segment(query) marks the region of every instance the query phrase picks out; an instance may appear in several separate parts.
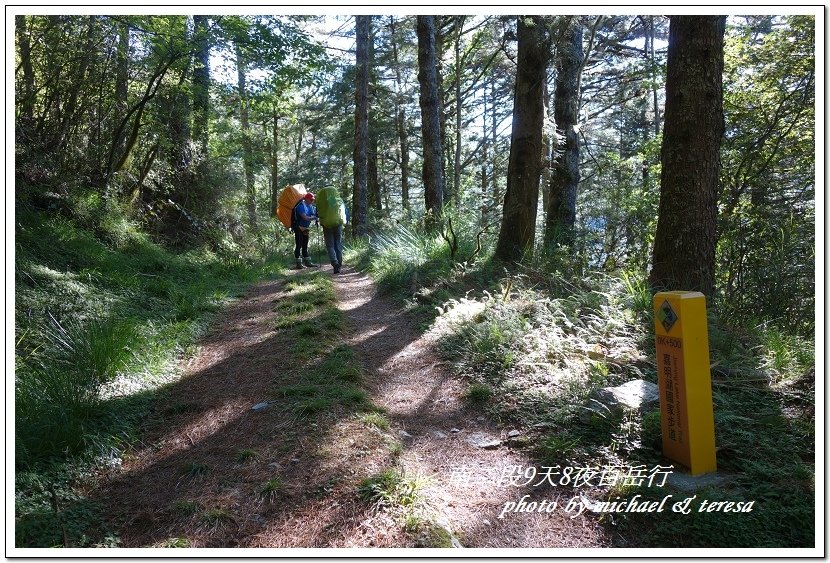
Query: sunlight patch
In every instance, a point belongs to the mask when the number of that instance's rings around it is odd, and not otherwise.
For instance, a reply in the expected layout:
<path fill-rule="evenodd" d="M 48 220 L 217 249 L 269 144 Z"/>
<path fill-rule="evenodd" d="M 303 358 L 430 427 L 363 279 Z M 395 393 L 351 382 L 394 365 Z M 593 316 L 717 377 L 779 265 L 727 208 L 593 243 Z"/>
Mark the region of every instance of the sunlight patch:
<path fill-rule="evenodd" d="M 364 342 L 369 339 L 382 333 L 390 328 L 389 325 L 382 325 L 375 329 L 365 329 L 358 335 L 354 339 L 354 343 L 360 343 Z"/>

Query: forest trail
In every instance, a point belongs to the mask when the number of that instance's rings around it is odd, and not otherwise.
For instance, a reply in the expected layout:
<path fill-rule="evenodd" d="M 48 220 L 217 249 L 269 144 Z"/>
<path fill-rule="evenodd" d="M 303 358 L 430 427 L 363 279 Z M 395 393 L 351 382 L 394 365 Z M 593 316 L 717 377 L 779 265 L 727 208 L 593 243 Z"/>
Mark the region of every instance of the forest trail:
<path fill-rule="evenodd" d="M 595 518 L 582 515 L 572 518 L 562 508 L 573 495 L 573 489 L 508 485 L 501 478 L 514 467 L 528 468 L 537 464 L 509 445 L 508 428 L 499 428 L 464 405 L 462 383 L 448 375 L 434 351 L 434 334 L 423 332 L 389 300 L 377 294 L 369 277 L 348 267 L 333 279 L 337 305 L 347 323 L 342 338 L 355 352 L 364 373 L 363 385 L 372 404 L 382 409 L 390 423 L 388 428 L 375 427 L 354 414 L 319 413 L 314 419 L 300 418 L 274 401 L 275 380 L 295 378 L 286 362 L 285 345 L 303 347 L 301 342 L 280 342 L 275 330 L 276 304 L 288 298 L 285 279 L 260 282 L 222 315 L 186 367 L 184 377 L 165 395 L 138 449 L 126 457 L 120 472 L 101 483 L 96 495 L 104 505 L 108 523 L 124 547 L 411 547 L 435 545 L 435 530 L 448 530 L 457 547 L 484 548 L 507 547 L 608 547 L 612 540 Z M 419 484 L 417 509 L 420 525 L 405 525 L 400 507 L 384 507 L 360 497 L 359 490 L 364 480 L 391 468 Z M 499 518 L 505 504 L 526 496 L 526 502 L 559 501 L 559 510 L 540 513 L 508 513 Z M 264 493 L 263 483 L 279 482 L 271 494 Z M 268 408 L 251 408 L 268 401 Z"/>

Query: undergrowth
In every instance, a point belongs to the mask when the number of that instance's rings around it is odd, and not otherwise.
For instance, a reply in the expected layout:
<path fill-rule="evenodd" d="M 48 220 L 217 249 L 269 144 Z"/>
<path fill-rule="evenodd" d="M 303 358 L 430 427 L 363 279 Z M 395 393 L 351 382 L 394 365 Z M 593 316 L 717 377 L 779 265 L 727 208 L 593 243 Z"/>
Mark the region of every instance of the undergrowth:
<path fill-rule="evenodd" d="M 277 267 L 259 257 L 246 257 L 203 246 L 175 252 L 159 245 L 117 212 L 86 218 L 82 205 L 75 210 L 75 219 L 42 213 L 23 207 L 17 210 L 15 238 L 15 545 L 19 547 L 114 545 L 118 541 L 101 528 L 99 510 L 84 498 L 82 490 L 93 485 L 98 470 L 119 465 L 121 452 L 135 442 L 139 425 L 155 400 L 178 376 L 176 360 L 189 353 L 215 313 L 256 279 L 279 272 Z"/>
<path fill-rule="evenodd" d="M 547 261 L 521 265 L 507 273 L 483 253 L 470 263 L 454 263 L 441 237 L 402 227 L 371 244 L 369 271 L 394 295 L 433 322 L 430 327 L 440 334 L 439 349 L 457 376 L 469 384 L 465 396 L 469 408 L 502 423 L 525 428 L 527 450 L 542 466 L 601 467 L 670 464 L 662 455 L 659 411 L 631 412 L 621 418 L 586 415 L 586 400 L 593 390 L 640 378 L 656 384 L 652 294 L 642 275 L 630 272 L 610 274 L 590 271 L 579 259 L 560 252 Z M 755 501 L 755 511 L 746 514 L 694 513 L 688 515 L 631 513 L 598 519 L 622 547 L 812 547 L 815 540 L 814 513 L 815 494 L 814 345 L 768 325 L 732 326 L 717 316 L 717 303 L 708 304 L 713 394 L 719 471 L 729 477 L 727 486 L 698 493 L 703 498 L 715 500 Z M 590 491 L 593 495 L 653 496 L 665 490 L 628 488 Z M 470 247 L 469 230 L 464 246 Z"/>

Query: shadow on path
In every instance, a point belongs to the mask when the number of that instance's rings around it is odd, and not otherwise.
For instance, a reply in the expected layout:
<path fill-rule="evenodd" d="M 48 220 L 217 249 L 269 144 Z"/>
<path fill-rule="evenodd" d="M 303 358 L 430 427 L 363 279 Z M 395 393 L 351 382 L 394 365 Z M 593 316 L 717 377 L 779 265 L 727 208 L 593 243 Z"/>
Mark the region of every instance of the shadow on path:
<path fill-rule="evenodd" d="M 163 546 L 202 547 L 403 547 L 414 545 L 400 522 L 359 498 L 361 480 L 393 467 L 428 479 L 427 502 L 435 517 L 444 518 L 466 547 L 544 547 L 601 546 L 609 541 L 595 522 L 583 517 L 572 520 L 562 513 L 519 515 L 498 519 L 503 506 L 525 493 L 499 483 L 505 468 L 532 465 L 523 453 L 502 446 L 486 450 L 469 442 L 478 435 L 502 438 L 501 431 L 461 404 L 462 383 L 449 376 L 434 353 L 430 338 L 422 336 L 414 322 L 377 293 L 369 278 L 348 268 L 333 280 L 338 303 L 348 327 L 340 337 L 355 350 L 365 372 L 365 384 L 373 404 L 384 410 L 394 427 L 385 433 L 360 421 L 358 406 L 340 405 L 312 416 L 300 416 L 279 389 L 298 382 L 300 371 L 322 360 L 314 357 L 305 365 L 292 365 L 298 341 L 293 332 L 275 329 L 280 301 L 292 298 L 284 280 L 261 282 L 225 312 L 186 367 L 186 374 L 160 397 L 139 448 L 126 457 L 122 470 L 101 483 L 93 498 L 105 506 L 108 524 L 126 547 Z M 403 445 L 403 453 L 394 456 L 388 445 L 397 438 Z M 253 411 L 252 406 L 269 400 L 269 407 Z"/>

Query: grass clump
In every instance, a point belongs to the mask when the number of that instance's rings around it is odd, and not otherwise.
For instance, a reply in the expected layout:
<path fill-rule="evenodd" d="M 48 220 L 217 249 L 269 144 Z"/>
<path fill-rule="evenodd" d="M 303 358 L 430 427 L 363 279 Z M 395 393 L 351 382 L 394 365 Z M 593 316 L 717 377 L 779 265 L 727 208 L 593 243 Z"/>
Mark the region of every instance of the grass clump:
<path fill-rule="evenodd" d="M 240 449 L 236 454 L 235 458 L 238 463 L 245 463 L 256 459 L 259 457 L 259 453 L 255 450 L 251 449 Z"/>
<path fill-rule="evenodd" d="M 167 548 L 188 548 L 190 545 L 188 538 L 175 537 L 164 540 L 158 547 Z"/>
<path fill-rule="evenodd" d="M 386 431 L 390 430 L 391 426 L 389 419 L 382 413 L 376 412 L 369 412 L 367 413 L 362 413 L 358 415 L 358 419 L 365 424 L 380 429 L 378 430 Z"/>
<path fill-rule="evenodd" d="M 391 468 L 361 480 L 358 491 L 359 497 L 363 500 L 388 509 L 399 509 L 413 508 L 423 501 L 422 491 L 426 484 L 424 479 L 407 477 L 399 470 Z"/>
<path fill-rule="evenodd" d="M 134 326 L 115 320 L 93 320 L 83 324 L 76 321 L 59 321 L 50 314 L 47 326 L 40 330 L 32 329 L 18 339 L 18 350 L 31 349 L 18 357 L 15 383 L 16 444 L 18 448 L 18 459 L 44 459 L 59 452 L 78 453 L 87 446 L 91 435 L 100 427 L 101 415 L 102 391 L 105 385 L 112 382 L 120 372 L 129 366 L 139 339 Z M 37 333 L 42 339 L 39 344 L 31 343 Z"/>
<path fill-rule="evenodd" d="M 177 514 L 183 516 L 190 516 L 199 513 L 201 509 L 199 505 L 196 501 L 190 500 L 178 500 L 172 504 L 172 510 Z"/>
<path fill-rule="evenodd" d="M 555 434 L 546 436 L 538 443 L 538 458 L 547 465 L 554 465 L 569 459 L 571 455 L 575 452 L 580 442 L 580 438 L 566 434 L 562 435 Z"/>
<path fill-rule="evenodd" d="M 464 398 L 472 404 L 481 405 L 485 404 L 493 397 L 493 387 L 485 383 L 476 382 L 471 384 L 470 384 L 464 394 Z"/>
<path fill-rule="evenodd" d="M 294 412 L 298 415 L 304 417 L 310 417 L 320 413 L 329 411 L 335 404 L 332 398 L 325 396 L 313 396 L 296 402 L 293 407 Z"/>
<path fill-rule="evenodd" d="M 284 489 L 285 483 L 281 478 L 277 477 L 270 479 L 263 484 L 260 490 L 260 496 L 264 498 L 267 502 L 272 502 L 278 498 L 280 492 Z"/>
<path fill-rule="evenodd" d="M 449 288 L 454 287 L 463 279 L 470 280 L 475 273 L 472 264 L 482 256 L 481 243 L 490 244 L 489 237 L 477 237 L 480 227 L 473 217 L 453 213 L 450 208 L 445 208 L 444 216 L 453 220 L 442 220 L 436 225 L 426 229 L 423 224 L 407 224 L 400 221 L 373 235 L 371 241 L 362 246 L 359 241 L 352 243 L 358 264 L 363 263 L 377 283 L 380 290 L 394 295 L 405 302 L 408 309 L 417 311 L 425 317 L 435 317 L 435 306 L 453 296 Z M 487 279 L 490 272 L 483 272 L 480 279 Z"/>
<path fill-rule="evenodd" d="M 193 477 L 197 477 L 201 476 L 205 474 L 209 471 L 209 466 L 203 462 L 195 461 L 190 461 L 184 465 L 183 470 L 183 474 L 187 476 Z"/>
<path fill-rule="evenodd" d="M 341 343 L 332 347 L 319 359 L 297 372 L 294 383 L 279 386 L 277 390 L 278 395 L 291 401 L 289 408 L 301 417 L 312 417 L 324 413 L 334 412 L 339 409 L 350 411 L 370 409 L 368 395 L 360 386 L 363 379 L 362 370 L 353 350 L 348 346 Z"/>
<path fill-rule="evenodd" d="M 212 508 L 205 511 L 201 514 L 200 518 L 204 524 L 210 528 L 216 528 L 229 523 L 235 522 L 235 519 L 231 512 L 226 509 L 219 507 L 215 508 Z"/>

